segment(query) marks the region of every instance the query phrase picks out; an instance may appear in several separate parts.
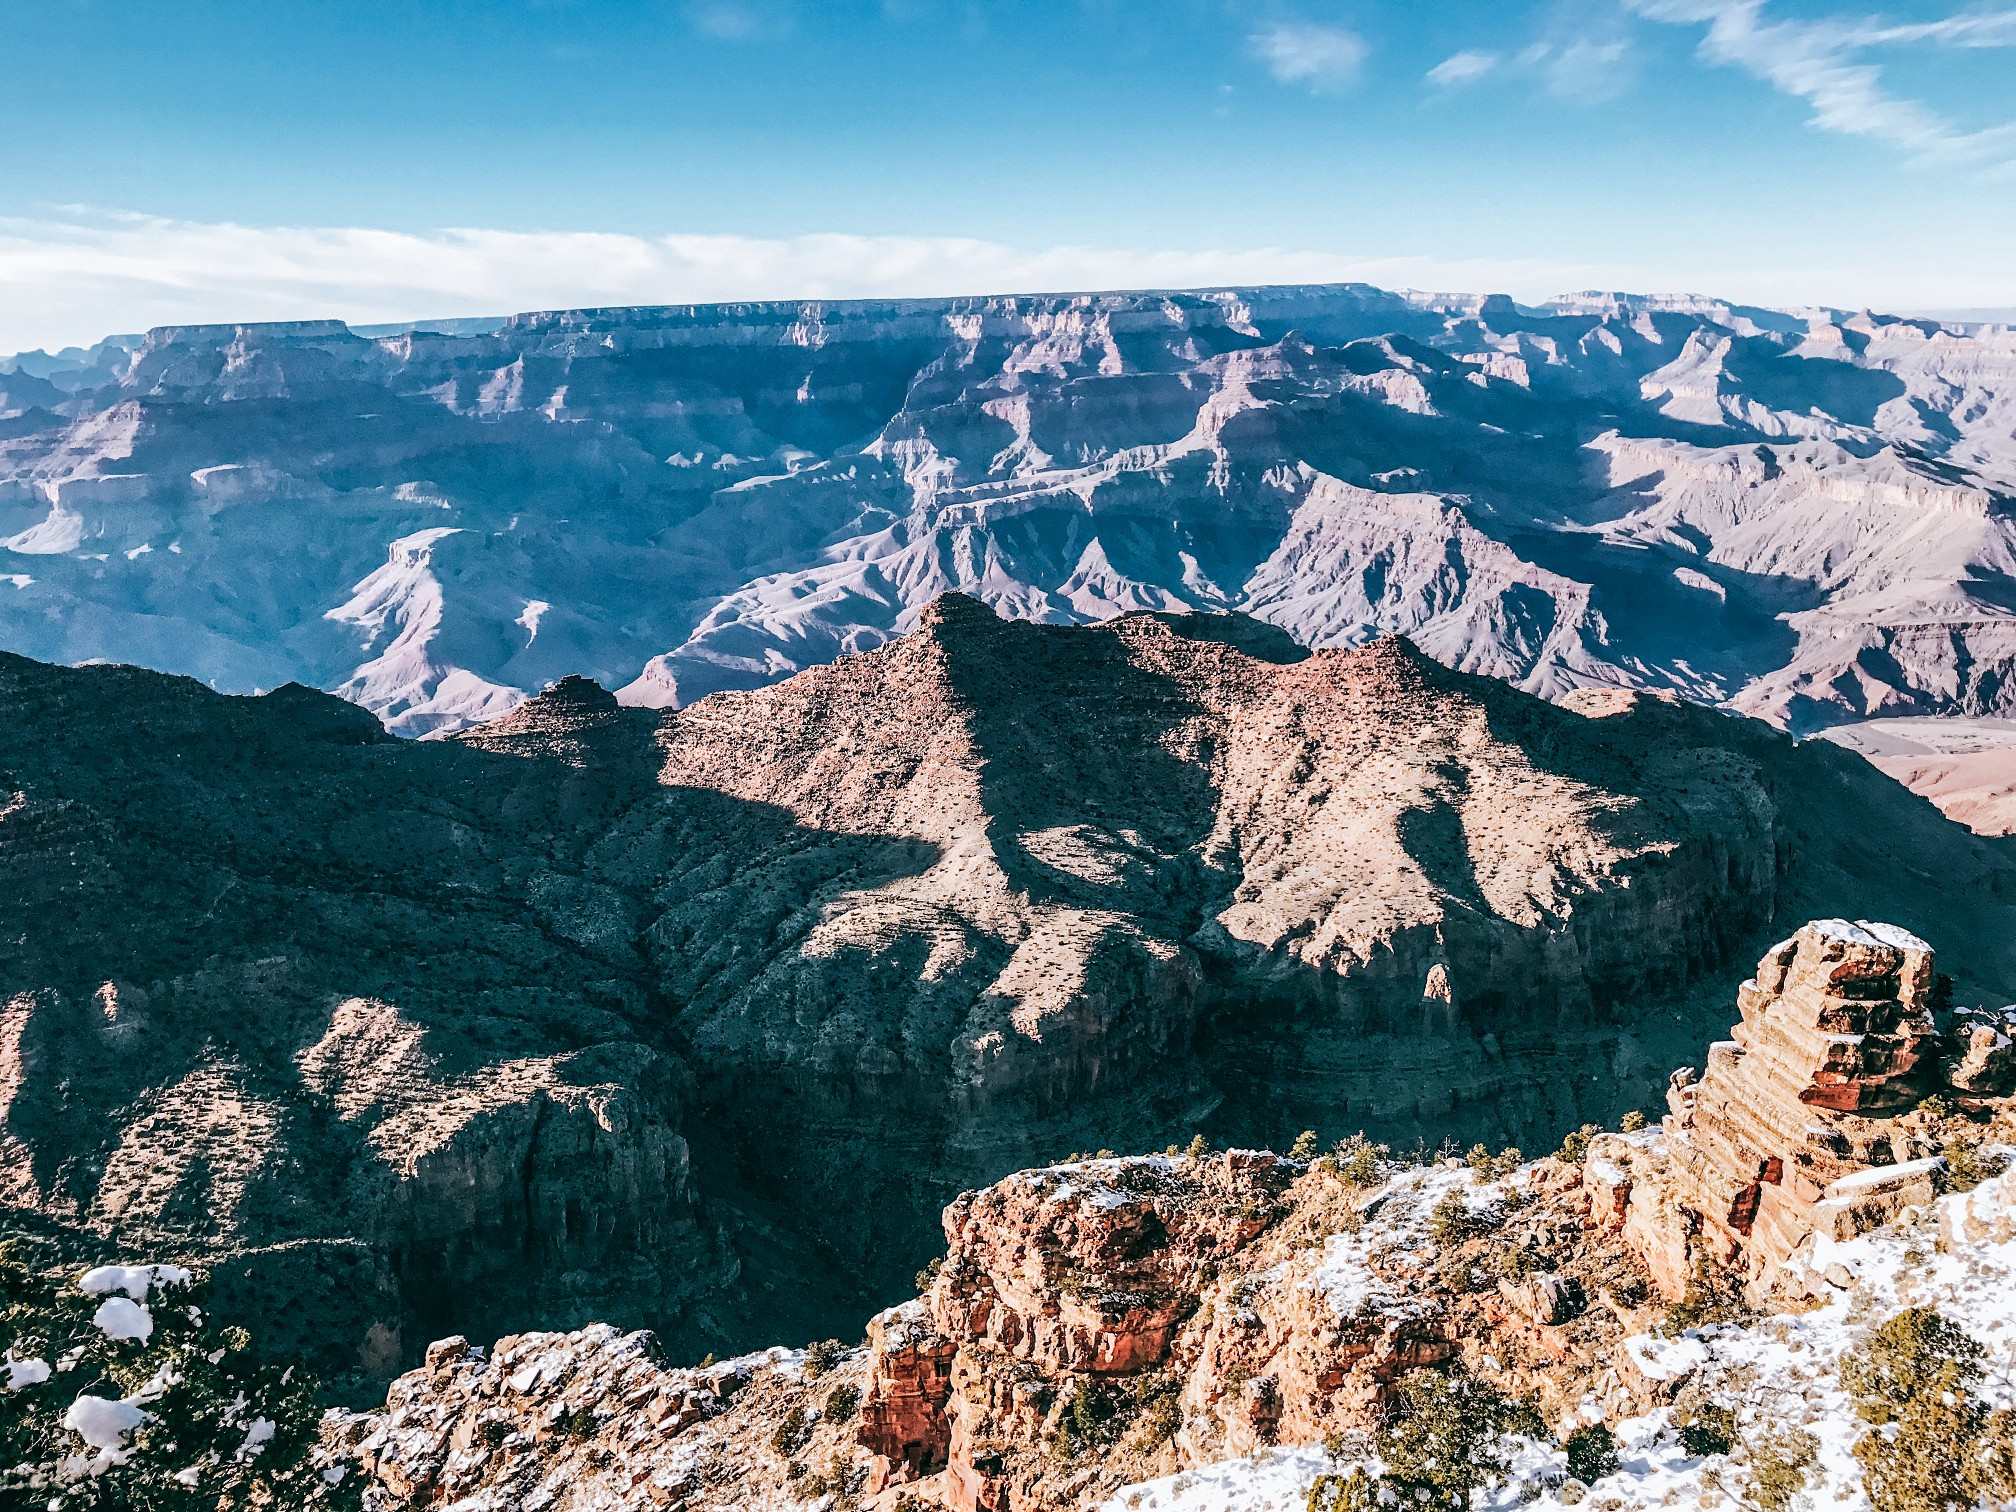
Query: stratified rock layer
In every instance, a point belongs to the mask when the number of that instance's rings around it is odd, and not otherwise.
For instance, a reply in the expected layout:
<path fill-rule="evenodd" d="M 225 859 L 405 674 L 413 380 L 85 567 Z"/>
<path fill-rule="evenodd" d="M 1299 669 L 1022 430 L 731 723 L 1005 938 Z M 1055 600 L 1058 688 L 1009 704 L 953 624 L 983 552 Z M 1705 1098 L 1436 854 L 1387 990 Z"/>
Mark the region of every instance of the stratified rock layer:
<path fill-rule="evenodd" d="M 1673 1076 L 1666 1139 L 1656 1150 L 1624 1152 L 1609 1210 L 1671 1297 L 1687 1293 L 1701 1257 L 1740 1269 L 1754 1294 L 1769 1295 L 1785 1262 L 1819 1235 L 1842 1240 L 1876 1225 L 1905 1205 L 1927 1205 L 1942 1187 L 1944 1162 L 1925 1120 L 1906 1116 L 1955 1077 L 1966 1083 L 2000 1082 L 2000 1063 L 1988 1062 L 1992 1044 L 1957 1043 L 1934 1018 L 1948 984 L 1936 975 L 1931 946 L 1894 925 L 1833 919 L 1809 924 L 1767 953 L 1737 996 L 1743 1019 L 1733 1039 L 1711 1045 L 1704 1073 L 1684 1069 Z"/>
<path fill-rule="evenodd" d="M 345 1367 L 381 1373 L 415 1357 L 422 1338 L 585 1323 L 653 1324 L 692 1353 L 826 1331 L 903 1291 L 952 1196 L 1068 1150 L 1215 1138 L 1278 1145 L 1303 1128 L 1534 1145 L 1638 1102 L 1722 1013 L 1725 963 L 1753 952 L 1785 913 L 1942 919 L 1970 944 L 1951 964 L 1972 983 L 2011 983 L 2008 862 L 1846 753 L 1686 704 L 1622 692 L 1579 694 L 1564 707 L 1446 668 L 1399 640 L 1305 656 L 1272 629 L 1234 616 L 1135 615 L 1094 630 L 1012 622 L 953 595 L 904 640 L 776 685 L 654 715 L 577 678 L 459 740 L 399 743 L 352 706 L 296 687 L 241 700 L 133 669 L 0 666 L 0 1191 L 80 1249 L 174 1246 L 243 1290 L 281 1346 L 310 1326 Z"/>
<path fill-rule="evenodd" d="M 481 332 L 358 336 L 336 321 L 174 327 L 0 380 L 0 647 L 54 661 L 135 660 L 243 693 L 295 680 L 344 693 L 413 735 L 489 720 L 558 676 L 584 672 L 649 707 L 765 684 L 910 632 L 934 597 L 962 590 L 1019 619 L 1074 624 L 1142 610 L 1244 610 L 1313 647 L 1343 647 L 1402 632 L 1440 661 L 1555 697 L 1583 687 L 1660 687 L 1806 729 L 1879 714 L 2009 714 L 2016 706 L 2012 549 L 2016 549 L 2016 332 L 1836 311 L 1774 311 L 1694 297 L 1578 295 L 1545 305 L 1343 285 L 902 301 L 801 302 L 535 312 Z"/>

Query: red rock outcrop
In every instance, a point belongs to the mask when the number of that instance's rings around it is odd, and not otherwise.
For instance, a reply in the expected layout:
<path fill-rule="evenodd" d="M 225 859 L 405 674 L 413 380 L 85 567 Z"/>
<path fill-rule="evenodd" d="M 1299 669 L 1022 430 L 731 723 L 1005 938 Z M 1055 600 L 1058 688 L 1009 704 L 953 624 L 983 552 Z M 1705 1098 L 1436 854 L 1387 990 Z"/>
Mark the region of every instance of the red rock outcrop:
<path fill-rule="evenodd" d="M 877 1315 L 868 1326 L 868 1383 L 860 1408 L 859 1443 L 878 1459 L 873 1476 L 878 1487 L 893 1480 L 907 1480 L 945 1465 L 951 1434 L 945 1406 L 952 1389 L 952 1366 L 958 1345 L 933 1327 L 930 1311 L 921 1301 L 911 1301 Z"/>
<path fill-rule="evenodd" d="M 1939 1085 L 1941 1042 L 1934 1014 L 1941 990 L 1930 945 L 1903 930 L 1881 923 L 1823 920 L 1806 926 L 1767 953 L 1737 996 L 1742 1018 L 1731 1039 L 1711 1046 L 1703 1074 L 1684 1069 L 1673 1076 L 1663 1142 L 1624 1150 L 1600 1141 L 1590 1150 L 1590 1184 L 1604 1218 L 1619 1225 L 1670 1297 L 1683 1296 L 1693 1281 L 1697 1246 L 1717 1263 L 1740 1271 L 1754 1294 L 1768 1293 L 1782 1264 L 1814 1233 L 1847 1238 L 1909 1204 L 1931 1202 L 1943 1163 L 1921 1123 L 1904 1117 Z"/>

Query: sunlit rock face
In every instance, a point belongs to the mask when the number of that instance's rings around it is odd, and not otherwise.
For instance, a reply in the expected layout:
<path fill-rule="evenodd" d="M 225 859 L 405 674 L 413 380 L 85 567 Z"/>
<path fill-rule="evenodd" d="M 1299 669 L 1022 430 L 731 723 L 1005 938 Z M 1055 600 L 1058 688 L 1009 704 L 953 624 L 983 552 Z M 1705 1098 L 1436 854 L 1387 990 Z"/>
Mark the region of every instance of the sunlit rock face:
<path fill-rule="evenodd" d="M 651 1326 L 692 1354 L 855 1327 L 933 1254 L 944 1202 L 1060 1152 L 1187 1141 L 1194 1131 L 1246 1147 L 1362 1128 L 1401 1147 L 1452 1138 L 1542 1149 L 1575 1124 L 1641 1106 L 1726 1023 L 1734 979 L 1790 918 L 1883 918 L 1942 939 L 1965 1003 L 2011 1000 L 2011 862 L 1850 753 L 1664 695 L 1584 689 L 1556 703 L 1442 665 L 1399 638 L 1306 654 L 1277 629 L 1241 616 L 1131 614 L 1092 628 L 1028 624 L 947 595 L 892 645 L 674 711 L 629 708 L 577 677 L 453 739 L 399 741 L 356 705 L 297 686 L 243 699 L 133 667 L 54 668 L 0 653 L 0 1193 L 90 1253 L 154 1251 L 212 1265 L 278 1343 L 371 1375 L 412 1363 L 426 1338 L 600 1321 Z M 1000 1334 L 1093 1365 L 1156 1348 L 1169 1319 L 1148 1305 Z M 1969 1026 L 1967 1086 L 2001 1087 L 2011 1058 L 2005 1018 Z M 909 1407 L 889 1407 L 889 1447 L 913 1438 Z"/>
<path fill-rule="evenodd" d="M 2016 332 L 1821 311 L 1786 313 L 1694 300 L 1583 294 L 1539 307 L 1348 285 L 1146 294 L 602 310 L 519 315 L 489 334 L 358 336 L 336 322 L 161 329 L 79 364 L 0 373 L 0 646 L 59 663 L 118 659 L 191 674 L 228 692 L 300 682 L 343 693 L 410 735 L 493 718 L 565 673 L 589 674 L 631 703 L 661 707 L 764 683 L 908 632 L 932 597 L 956 588 L 1011 616 L 1066 624 L 1142 609 L 1243 609 L 1312 647 L 1348 646 L 1400 630 L 1436 659 L 1553 696 L 1587 685 L 1668 688 L 1804 730 L 1871 715 L 2010 713 L 2016 622 L 2010 506 L 2016 484 Z"/>

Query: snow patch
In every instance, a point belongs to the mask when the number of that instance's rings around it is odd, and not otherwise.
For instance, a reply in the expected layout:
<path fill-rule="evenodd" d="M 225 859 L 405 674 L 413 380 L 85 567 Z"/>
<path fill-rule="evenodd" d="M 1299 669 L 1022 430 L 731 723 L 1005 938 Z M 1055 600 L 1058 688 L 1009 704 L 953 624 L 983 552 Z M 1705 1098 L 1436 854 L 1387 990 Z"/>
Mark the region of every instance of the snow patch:
<path fill-rule="evenodd" d="M 189 1285 L 193 1278 L 192 1273 L 184 1267 L 166 1264 L 138 1266 L 106 1265 L 87 1270 L 77 1281 L 78 1290 L 88 1295 L 99 1295 L 119 1291 L 136 1301 L 145 1301 L 152 1288 Z"/>

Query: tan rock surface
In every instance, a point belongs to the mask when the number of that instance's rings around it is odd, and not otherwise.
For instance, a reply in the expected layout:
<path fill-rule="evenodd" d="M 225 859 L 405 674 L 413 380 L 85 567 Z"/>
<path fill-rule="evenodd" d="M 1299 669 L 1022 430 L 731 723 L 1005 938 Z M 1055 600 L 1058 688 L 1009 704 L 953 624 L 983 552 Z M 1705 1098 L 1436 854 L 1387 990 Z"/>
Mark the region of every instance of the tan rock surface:
<path fill-rule="evenodd" d="M 1694 1237 L 1715 1261 L 1740 1270 L 1754 1296 L 1769 1295 L 1785 1262 L 1815 1235 L 1848 1239 L 1909 1205 L 1927 1206 L 1944 1186 L 1937 1136 L 1915 1112 L 1926 1096 L 1947 1086 L 1946 1049 L 1933 1015 L 1944 993 L 1929 944 L 1892 925 L 1834 919 L 1809 924 L 1767 953 L 1737 996 L 1743 1018 L 1731 1039 L 1710 1046 L 1705 1071 L 1675 1073 L 1664 1142 L 1619 1182 L 1629 1211 L 1612 1212 L 1669 1297 L 1679 1298 L 1694 1284 Z"/>
<path fill-rule="evenodd" d="M 427 1336 L 648 1321 L 689 1354 L 829 1332 L 906 1290 L 946 1200 L 1065 1151 L 1187 1140 L 1282 1144 L 1300 1128 L 1540 1146 L 1586 1118 L 1614 1119 L 1721 1020 L 1728 969 L 1788 913 L 1874 915 L 1950 926 L 1962 980 L 2016 986 L 2009 861 L 1843 753 L 1660 698 L 1592 692 L 1558 708 L 1390 641 L 1304 657 L 1268 627 L 1231 616 L 1129 616 L 1097 630 L 1007 622 L 951 596 L 909 638 L 771 687 L 653 716 L 575 678 L 459 741 L 393 742 L 356 709 L 295 687 L 244 700 L 123 667 L 62 669 L 0 659 L 1 1188 L 80 1252 L 160 1243 L 217 1268 L 267 1336 L 330 1367 L 378 1372 L 413 1359 Z"/>
<path fill-rule="evenodd" d="M 1822 732 L 1821 737 L 1865 756 L 1876 768 L 1934 804 L 1951 819 L 1987 836 L 2016 833 L 2016 720 L 1929 715 L 1912 718 L 1869 720 Z"/>

